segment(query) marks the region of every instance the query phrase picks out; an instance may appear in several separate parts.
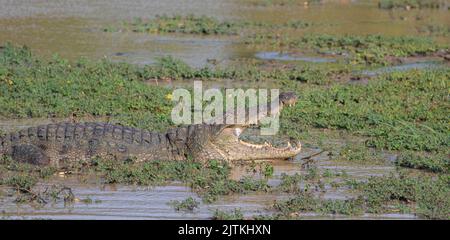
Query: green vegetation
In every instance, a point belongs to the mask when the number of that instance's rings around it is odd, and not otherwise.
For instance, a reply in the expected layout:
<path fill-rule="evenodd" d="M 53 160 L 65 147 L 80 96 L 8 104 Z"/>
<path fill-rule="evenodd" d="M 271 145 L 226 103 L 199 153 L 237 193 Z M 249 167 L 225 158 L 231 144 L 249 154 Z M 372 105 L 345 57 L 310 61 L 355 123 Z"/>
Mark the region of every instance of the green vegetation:
<path fill-rule="evenodd" d="M 438 151 L 448 148 L 449 141 L 447 118 L 449 111 L 449 103 L 447 99 L 448 81 L 450 72 L 447 68 L 439 70 L 430 70 L 403 72 L 397 72 L 380 76 L 372 80 L 366 85 L 333 84 L 327 88 L 315 86 L 292 86 L 291 89 L 297 89 L 300 98 L 298 104 L 292 108 L 286 109 L 281 127 L 283 132 L 295 138 L 301 137 L 303 131 L 309 127 L 339 129 L 345 130 L 349 133 L 368 137 L 367 145 L 373 147 L 381 149 L 398 150 Z"/>
<path fill-rule="evenodd" d="M 249 37 L 244 41 L 250 45 L 274 47 L 284 49 L 297 49 L 299 50 L 312 49 L 318 52 L 327 52 L 342 55 L 349 55 L 350 64 L 389 65 L 388 57 L 406 57 L 420 55 L 427 55 L 445 47 L 435 43 L 431 39 L 422 37 L 408 37 L 404 36 L 396 37 L 389 37 L 378 35 L 357 36 L 353 35 L 342 36 L 323 34 L 311 34 L 305 35 L 299 38 L 295 38 L 288 36 L 281 36 L 270 34 L 264 34 L 258 33 Z"/>
<path fill-rule="evenodd" d="M 418 29 L 419 32 L 421 33 L 425 33 L 431 36 L 438 36 L 449 37 L 450 35 L 450 26 L 447 26 L 439 24 L 429 24 Z"/>
<path fill-rule="evenodd" d="M 383 156 L 379 153 L 370 149 L 369 149 L 362 144 L 354 143 L 350 144 L 348 144 L 342 148 L 339 154 L 339 160 L 342 160 L 359 163 L 370 162 L 372 163 L 377 162 L 382 162 L 384 161 Z"/>
<path fill-rule="evenodd" d="M 418 153 L 410 151 L 402 152 L 396 161 L 396 164 L 403 167 L 428 170 L 433 172 L 444 173 L 450 173 L 450 159 L 448 154 L 441 153 L 441 154 Z"/>
<path fill-rule="evenodd" d="M 331 171 L 322 172 L 316 166 L 308 164 L 305 174 L 281 175 L 281 183 L 277 186 L 269 186 L 267 178 L 259 179 L 244 177 L 239 180 L 230 180 L 230 165 L 213 160 L 204 166 L 192 160 L 185 162 L 158 161 L 145 163 L 134 163 L 133 159 L 121 163 L 100 159 L 70 167 L 70 172 L 77 174 L 94 173 L 101 177 L 104 184 L 115 183 L 146 185 L 159 185 L 174 181 L 180 181 L 191 187 L 207 204 L 224 195 L 264 192 L 295 194 L 289 201 L 279 201 L 273 206 L 276 213 L 272 218 L 298 218 L 303 213 L 358 215 L 367 212 L 374 213 L 411 212 L 427 218 L 448 219 L 449 207 L 449 167 L 448 148 L 450 143 L 448 120 L 450 106 L 448 96 L 450 70 L 445 68 L 388 73 L 371 78 L 367 84 L 349 84 L 344 81 L 335 81 L 333 77 L 352 74 L 353 69 L 339 65 L 268 67 L 258 61 L 224 67 L 195 69 L 176 59 L 169 57 L 161 58 L 156 65 L 141 67 L 123 63 L 82 60 L 72 62 L 56 57 L 47 62 L 33 56 L 27 48 L 19 48 L 7 44 L 0 52 L 0 116 L 6 118 L 109 116 L 113 122 L 149 129 L 163 130 L 171 126 L 170 117 L 171 103 L 168 97 L 171 89 L 144 84 L 147 79 L 246 79 L 250 83 L 271 79 L 283 90 L 295 91 L 300 97 L 296 106 L 283 110 L 281 121 L 281 133 L 327 150 L 329 158 L 334 161 L 342 160 L 357 164 L 384 162 L 383 151 L 399 154 L 396 163 L 401 171 L 403 167 L 419 169 L 414 176 L 399 175 L 371 178 L 365 183 Z M 18 164 L 5 157 L 0 164 L 0 183 L 13 189 L 19 202 L 48 202 L 54 198 L 68 203 L 73 202 L 73 197 L 65 187 L 57 186 L 53 191 L 40 191 L 35 183 L 44 181 L 55 173 L 55 169 Z M 369 49 L 373 46 L 364 46 L 367 41 L 383 49 L 399 45 L 398 55 L 425 54 L 438 49 L 427 43 L 393 43 L 381 38 L 372 37 L 370 41 L 363 37 L 361 45 L 355 43 L 355 38 L 334 42 L 330 40 L 319 40 L 310 42 L 325 49 Z M 327 186 L 338 188 L 350 186 L 356 197 L 344 200 L 327 200 L 312 194 L 324 192 Z M 361 140 L 345 142 L 344 146 L 332 146 L 327 140 L 334 129 L 349 138 Z M 274 175 L 273 166 L 267 165 L 254 166 L 253 170 L 259 170 L 260 176 L 269 177 Z M 227 213 L 216 211 L 214 219 L 242 218 L 242 212 Z M 195 202 L 187 199 L 176 204 L 180 210 L 195 208 Z M 346 182 L 329 182 L 332 177 L 344 177 Z M 312 131 L 320 129 L 325 131 L 313 139 Z"/>
<path fill-rule="evenodd" d="M 216 209 L 213 215 L 212 219 L 215 220 L 243 220 L 244 218 L 243 214 L 240 209 L 235 209 L 232 211 L 222 211 L 218 209 Z"/>
<path fill-rule="evenodd" d="M 175 33 L 190 34 L 213 35 L 236 35 L 245 30 L 256 28 L 257 29 L 269 29 L 280 28 L 301 29 L 309 27 L 313 24 L 300 20 L 292 20 L 282 24 L 276 24 L 255 22 L 243 21 L 220 21 L 212 17 L 191 15 L 183 16 L 178 15 L 174 16 L 169 16 L 163 15 L 161 16 L 157 16 L 149 20 L 144 20 L 141 18 L 137 18 L 130 23 L 124 23 L 124 30 L 130 30 L 134 32 L 151 33 Z M 108 27 L 103 30 L 106 32 L 116 32 L 121 30 L 117 27 Z"/>
<path fill-rule="evenodd" d="M 57 185 L 53 184 L 47 187 L 43 190 L 36 187 L 37 181 L 47 179 L 57 171 L 55 169 L 48 167 L 39 167 L 27 164 L 22 164 L 15 162 L 8 156 L 2 156 L 0 159 L 0 185 L 5 185 L 10 187 L 13 195 L 15 195 L 15 202 L 20 203 L 35 203 L 41 206 L 48 204 L 46 203 L 54 202 L 61 200 L 66 204 L 74 203 L 75 197 L 70 188 L 63 185 Z"/>
<path fill-rule="evenodd" d="M 302 5 L 306 6 L 307 5 L 316 3 L 320 3 L 320 0 L 307 0 L 309 1 L 301 0 L 247 0 L 248 4 L 256 6 L 262 6 L 266 7 L 271 6 L 285 6 Z"/>
<path fill-rule="evenodd" d="M 314 213 L 322 215 L 333 214 L 340 214 L 353 216 L 357 216 L 366 212 L 380 214 L 384 213 L 405 212 L 409 212 L 413 210 L 420 216 L 432 219 L 450 219 L 450 195 L 449 180 L 448 176 L 442 176 L 435 178 L 423 176 L 419 177 L 400 175 L 400 177 L 395 176 L 381 177 L 372 177 L 366 182 L 362 182 L 354 183 L 354 188 L 358 189 L 360 194 L 356 197 L 345 200 L 328 200 L 317 197 L 311 192 L 306 190 L 298 191 L 295 196 L 285 201 L 278 201 L 273 205 L 273 209 L 277 212 L 270 218 L 280 219 L 301 218 L 304 213 Z"/>
<path fill-rule="evenodd" d="M 200 195 L 205 203 L 209 203 L 217 200 L 219 196 L 240 193 L 254 192 L 257 191 L 261 192 L 268 191 L 269 187 L 265 179 L 256 180 L 249 177 L 245 177 L 238 181 L 229 179 L 230 167 L 225 163 L 217 161 L 211 161 L 205 165 L 192 161 L 185 162 L 175 161 L 158 161 L 142 163 L 133 163 L 132 160 L 124 162 L 111 161 L 107 159 L 95 159 L 91 162 L 85 163 L 81 163 L 68 167 L 67 172 L 82 174 L 92 173 L 102 177 L 103 181 L 108 184 L 115 183 L 145 185 L 160 185 L 172 181 L 181 181 L 189 186 Z M 45 179 L 54 173 L 39 167 L 26 164 L 15 163 L 8 157 L 3 157 L 3 161 L 0 165 L 0 185 L 5 185 L 10 186 L 22 193 L 34 195 L 33 188 L 39 180 Z M 176 208 L 181 210 L 194 208 L 198 205 L 194 199 L 188 199 L 180 203 L 175 203 Z M 45 176 L 42 172 L 46 172 Z"/>
<path fill-rule="evenodd" d="M 293 175 L 288 175 L 284 173 L 282 173 L 281 178 L 281 183 L 277 186 L 277 190 L 284 192 L 291 193 L 295 193 L 300 191 L 300 184 L 304 179 L 305 178 L 301 175 L 297 173 Z"/>
<path fill-rule="evenodd" d="M 0 115 L 4 117 L 58 117 L 81 116 L 115 116 L 119 119 L 126 120 L 126 124 L 148 128 L 163 129 L 170 125 L 168 116 L 171 109 L 171 102 L 164 97 L 169 93 L 168 89 L 148 86 L 141 82 L 146 71 L 128 64 L 119 64 L 106 61 L 94 62 L 82 60 L 72 64 L 65 60 L 55 56 L 50 62 L 43 62 L 33 57 L 27 48 L 17 48 L 7 45 L 0 54 L 0 106 L 1 104 Z M 147 124 L 151 122 L 151 127 Z"/>
<path fill-rule="evenodd" d="M 445 0 L 380 0 L 378 6 L 383 9 L 404 8 L 439 8 L 445 6 Z"/>
<path fill-rule="evenodd" d="M 176 211 L 188 211 L 192 212 L 196 207 L 197 209 L 200 203 L 193 198 L 191 197 L 188 198 L 182 201 L 173 201 L 169 203 L 169 204 L 173 206 Z"/>
<path fill-rule="evenodd" d="M 282 131 L 297 139 L 308 127 L 344 129 L 350 133 L 369 137 L 367 144 L 374 147 L 395 150 L 404 149 L 426 151 L 435 151 L 448 146 L 448 126 L 446 122 L 449 106 L 447 99 L 448 80 L 450 72 L 446 69 L 400 72 L 378 76 L 366 85 L 333 83 L 323 86 L 312 80 L 325 79 L 341 70 L 320 70 L 310 67 L 279 70 L 265 70 L 255 66 L 243 67 L 239 70 L 234 67 L 223 69 L 194 69 L 179 61 L 172 58 L 164 58 L 156 65 L 142 68 L 122 63 L 80 61 L 74 64 L 58 58 L 46 63 L 35 59 L 27 49 L 6 46 L 0 56 L 0 83 L 0 102 L 2 106 L 0 114 L 5 117 L 37 117 L 56 116 L 61 117 L 91 115 L 96 116 L 112 116 L 115 121 L 148 129 L 164 129 L 170 126 L 169 114 L 172 104 L 166 97 L 170 89 L 145 85 L 143 80 L 164 77 L 189 79 L 198 78 L 246 78 L 252 81 L 274 78 L 279 81 L 282 88 L 293 89 L 300 95 L 299 103 L 295 107 L 286 109 L 282 122 Z"/>
<path fill-rule="evenodd" d="M 355 65 L 390 65 L 395 63 L 396 58 L 429 55 L 439 50 L 448 48 L 448 44 L 437 44 L 430 38 L 413 36 L 351 35 L 335 35 L 307 32 L 300 35 L 292 33 L 299 29 L 305 29 L 313 26 L 322 25 L 324 23 L 313 23 L 302 20 L 292 20 L 282 23 L 260 22 L 237 20 L 220 21 L 212 17 L 191 15 L 185 16 L 176 15 L 171 17 L 164 15 L 147 20 L 137 19 L 130 23 L 124 23 L 123 29 L 116 27 L 108 27 L 103 30 L 107 32 L 126 31 L 153 33 L 176 33 L 210 35 L 240 35 L 238 40 L 248 45 L 265 50 L 269 49 L 278 51 L 287 50 L 297 52 L 315 53 L 339 56 L 340 60 Z M 392 7 L 397 6 L 425 7 L 434 6 L 435 0 L 423 1 L 394 1 L 381 1 L 380 6 L 392 4 Z M 448 36 L 448 26 L 434 24 L 425 26 L 417 31 L 427 33 L 431 36 Z"/>
<path fill-rule="evenodd" d="M 274 217 L 277 219 L 294 218 L 301 217 L 301 213 L 310 213 L 312 212 L 320 214 L 336 214 L 353 215 L 357 215 L 363 213 L 363 210 L 360 203 L 363 199 L 335 200 L 324 200 L 320 198 L 314 197 L 311 193 L 305 192 L 299 192 L 292 198 L 286 201 L 280 201 L 274 204 L 274 209 L 279 212 Z"/>
<path fill-rule="evenodd" d="M 239 33 L 237 30 L 240 26 L 236 23 L 226 21 L 222 22 L 217 21 L 216 19 L 204 16 L 198 17 L 191 15 L 184 17 L 180 16 L 176 16 L 170 17 L 164 15 L 162 16 L 157 16 L 153 19 L 149 21 L 145 22 L 141 18 L 136 19 L 130 24 L 133 31 L 137 32 L 160 33 L 178 33 L 199 34 L 203 34 L 207 35 L 212 34 L 226 34 L 230 35 Z"/>
<path fill-rule="evenodd" d="M 383 177 L 371 177 L 367 183 L 362 183 L 357 187 L 361 189 L 366 199 L 367 207 L 369 212 L 381 212 L 389 205 L 386 203 L 399 202 L 407 205 L 413 203 L 417 213 L 422 216 L 434 219 L 438 218 L 443 219 L 449 219 L 450 207 L 450 180 L 448 176 L 443 175 L 436 178 L 424 176 L 417 177 L 413 177 L 401 174 L 399 177 L 395 176 Z"/>

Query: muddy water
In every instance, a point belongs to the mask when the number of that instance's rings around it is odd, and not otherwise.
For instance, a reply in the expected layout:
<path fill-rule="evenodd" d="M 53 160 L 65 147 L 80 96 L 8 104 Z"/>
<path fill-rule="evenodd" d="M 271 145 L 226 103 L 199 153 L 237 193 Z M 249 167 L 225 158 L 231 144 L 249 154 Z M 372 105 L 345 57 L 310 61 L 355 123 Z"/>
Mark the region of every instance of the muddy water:
<path fill-rule="evenodd" d="M 265 60 L 271 60 L 292 61 L 301 61 L 315 63 L 321 63 L 334 62 L 338 61 L 334 58 L 321 56 L 301 56 L 291 55 L 286 53 L 276 52 L 259 52 L 254 56 L 257 58 Z"/>
<path fill-rule="evenodd" d="M 437 61 L 427 61 L 423 62 L 419 62 L 407 63 L 398 65 L 379 68 L 371 70 L 365 70 L 360 72 L 360 74 L 368 76 L 374 76 L 386 73 L 407 71 L 417 69 L 415 70 L 426 69 L 430 69 L 443 68 L 448 67 L 448 66 L 441 62 Z"/>
<path fill-rule="evenodd" d="M 51 203 L 39 208 L 28 204 L 18 204 L 14 202 L 14 197 L 7 194 L 8 188 L 0 187 L 1 196 L 0 201 L 0 217 L 8 219 L 136 219 L 210 219 L 213 215 L 215 210 L 229 211 L 240 209 L 245 217 L 273 214 L 269 207 L 277 200 L 284 200 L 289 198 L 290 194 L 267 193 L 236 194 L 222 197 L 212 204 L 202 204 L 192 212 L 177 211 L 169 204 L 175 200 L 182 201 L 189 197 L 193 197 L 201 203 L 201 199 L 186 186 L 178 182 L 173 182 L 163 186 L 148 187 L 114 184 L 103 184 L 101 179 L 90 177 L 81 179 L 77 176 L 70 176 L 58 175 L 43 183 L 38 184 L 37 188 L 42 190 L 53 184 L 61 184 L 71 188 L 77 200 L 74 204 L 66 205 L 62 202 Z M 345 172 L 347 178 L 363 181 L 371 176 L 381 176 L 393 172 L 394 166 L 387 161 L 383 164 L 367 164 L 361 165 L 336 161 L 329 158 L 326 151 L 313 157 L 312 162 L 319 172 L 328 171 L 336 174 Z M 305 157 L 321 152 L 321 148 L 313 147 L 304 147 L 302 152 L 292 160 L 286 161 L 272 161 L 274 172 L 273 176 L 268 179 L 269 185 L 276 186 L 281 183 L 282 174 L 292 175 L 297 173 L 303 175 L 309 173 L 302 166 Z M 355 195 L 345 187 L 334 188 L 328 183 L 345 181 L 341 175 L 325 179 L 326 184 L 322 190 L 317 192 L 318 196 L 325 199 L 349 199 Z M 58 119 L 49 120 L 39 119 L 31 119 L 24 121 L 12 121 L 0 120 L 0 131 L 9 131 L 51 122 L 58 121 Z M 258 173 L 254 173 L 248 165 L 235 164 L 230 177 L 237 180 L 245 176 L 251 176 L 255 178 L 263 178 Z M 255 142 L 269 141 L 276 145 L 282 144 L 283 138 L 271 137 L 260 138 L 252 136 L 255 131 L 251 129 L 244 133 L 243 139 Z M 375 219 L 379 218 L 406 219 L 416 218 L 414 215 L 404 214 L 386 214 L 380 215 L 367 214 L 350 218 Z M 303 213 L 302 218 L 322 219 L 327 218 L 337 219 L 351 217 L 333 215 L 325 216 L 312 213 Z M 330 139 L 330 144 L 343 145 L 343 139 Z M 93 203 L 83 203 L 82 199 L 91 199 Z"/>
<path fill-rule="evenodd" d="M 176 200 L 181 201 L 189 197 L 193 197 L 199 201 L 201 201 L 189 188 L 179 183 L 173 183 L 165 186 L 149 187 L 142 187 L 118 185 L 104 185 L 97 183 L 82 183 L 75 177 L 54 177 L 51 181 L 38 187 L 42 189 L 53 183 L 63 184 L 71 188 L 77 199 L 92 199 L 93 202 L 88 204 L 78 201 L 71 205 L 66 206 L 62 203 L 50 204 L 44 207 L 36 208 L 26 204 L 16 204 L 13 197 L 0 197 L 0 208 L 1 216 L 5 218 L 46 219 L 206 219 L 211 218 L 215 210 L 231 211 L 235 209 L 240 209 L 246 217 L 273 213 L 267 208 L 277 200 L 288 199 L 288 194 L 255 193 L 242 195 L 233 195 L 221 197 L 218 201 L 212 204 L 202 204 L 192 212 L 175 211 L 169 202 Z M 368 165 L 360 166 L 340 164 L 325 160 L 327 158 L 318 156 L 315 160 L 320 170 L 327 169 L 338 172 L 345 170 L 349 177 L 363 179 L 369 176 L 379 176 L 394 169 L 390 166 L 372 166 Z M 274 162 L 274 176 L 268 181 L 272 185 L 279 184 L 281 174 L 307 174 L 301 168 L 301 157 L 317 150 L 307 149 L 297 160 L 281 162 Z M 345 189 L 334 189 L 327 185 L 320 196 L 326 199 L 345 199 L 353 196 Z M 413 218 L 416 216 L 405 214 L 395 214 L 375 215 L 367 214 L 356 218 Z M 238 178 L 249 174 L 245 167 L 235 167 L 233 177 Z M 311 213 L 306 213 L 303 218 L 350 218 L 347 216 L 324 216 Z"/>
<path fill-rule="evenodd" d="M 310 4 L 307 8 L 299 1 L 283 6 L 260 6 L 249 0 L 219 0 L 203 1 L 199 0 L 179 1 L 175 0 L 159 1 L 132 0 L 127 2 L 116 0 L 99 0 L 91 1 L 85 0 L 63 1 L 58 0 L 20 1 L 0 0 L 0 44 L 11 42 L 17 44 L 26 44 L 38 54 L 50 57 L 55 53 L 73 60 L 82 57 L 97 59 L 105 57 L 115 60 L 141 64 L 153 63 L 158 56 L 170 55 L 179 58 L 196 67 L 207 65 L 208 59 L 214 59 L 220 62 L 241 58 L 254 58 L 257 50 L 249 49 L 236 41 L 234 37 L 205 37 L 178 35 L 153 35 L 127 32 L 109 33 L 103 32 L 102 29 L 109 26 L 119 26 L 122 21 L 131 21 L 134 17 L 151 18 L 158 14 L 172 15 L 176 14 L 185 15 L 190 14 L 211 16 L 220 19 L 237 19 L 277 23 L 282 23 L 292 20 L 301 20 L 318 24 L 319 26 L 296 31 L 294 35 L 309 32 L 361 34 L 380 34 L 394 35 L 417 34 L 417 29 L 427 24 L 437 24 L 450 23 L 450 14 L 445 10 L 435 10 L 389 11 L 377 9 L 375 2 L 359 1 L 326 1 L 326 4 Z M 449 41 L 443 37 L 440 41 Z"/>
<path fill-rule="evenodd" d="M 237 208 L 241 210 L 246 218 L 258 215 L 265 215 L 273 213 L 267 208 L 277 200 L 288 199 L 288 194 L 255 193 L 242 195 L 233 195 L 221 197 L 218 201 L 212 204 L 202 204 L 192 212 L 175 211 L 169 202 L 176 200 L 181 201 L 189 197 L 202 201 L 189 188 L 179 183 L 172 183 L 166 186 L 148 187 L 142 187 L 118 185 L 103 185 L 99 183 L 82 183 L 74 177 L 54 177 L 50 182 L 37 186 L 43 189 L 52 183 L 63 184 L 71 188 L 77 199 L 92 199 L 93 202 L 88 204 L 78 200 L 73 204 L 65 206 L 63 203 L 49 204 L 44 207 L 36 208 L 26 204 L 16 204 L 13 197 L 0 197 L 0 215 L 5 218 L 46 219 L 208 219 L 212 217 L 215 210 L 231 211 Z M 323 157 L 317 157 L 316 160 L 321 171 L 327 169 L 338 172 L 345 170 L 349 177 L 363 180 L 369 176 L 380 176 L 394 169 L 390 166 L 374 166 L 366 165 L 362 166 L 341 164 L 328 161 Z M 306 174 L 301 168 L 301 161 L 297 160 L 292 161 L 274 162 L 274 175 L 268 182 L 273 185 L 279 184 L 281 174 Z M 345 189 L 334 189 L 327 185 L 320 196 L 326 199 L 345 199 L 353 196 Z M 381 218 L 406 219 L 415 218 L 415 215 L 403 214 L 391 214 L 377 215 L 368 214 L 355 217 L 368 219 Z M 303 218 L 350 218 L 347 216 L 324 216 L 311 213 L 304 213 Z M 238 178 L 249 174 L 244 167 L 236 167 L 232 176 Z M 304 154 L 311 152 L 307 149 Z"/>

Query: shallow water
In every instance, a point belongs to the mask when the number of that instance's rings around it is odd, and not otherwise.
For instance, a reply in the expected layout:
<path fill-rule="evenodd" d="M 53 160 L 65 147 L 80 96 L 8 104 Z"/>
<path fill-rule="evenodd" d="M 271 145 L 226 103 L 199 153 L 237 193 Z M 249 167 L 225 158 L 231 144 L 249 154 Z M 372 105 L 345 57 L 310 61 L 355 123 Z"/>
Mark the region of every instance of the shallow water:
<path fill-rule="evenodd" d="M 71 60 L 75 60 L 84 57 L 92 59 L 109 58 L 114 60 L 140 64 L 152 64 L 160 56 L 170 55 L 179 58 L 196 67 L 208 65 L 208 59 L 214 59 L 221 62 L 242 58 L 253 58 L 260 50 L 249 48 L 236 41 L 234 37 L 214 36 L 204 37 L 184 35 L 156 35 L 128 32 L 107 33 L 102 31 L 105 27 L 120 26 L 122 21 L 131 21 L 134 17 L 149 18 L 163 14 L 172 15 L 176 14 L 185 15 L 190 14 L 211 16 L 220 19 L 237 19 L 277 23 L 282 23 L 291 20 L 301 20 L 319 25 L 315 27 L 296 31 L 294 35 L 306 32 L 362 34 L 379 34 L 394 35 L 417 34 L 417 29 L 429 23 L 450 23 L 450 14 L 445 10 L 433 10 L 389 11 L 377 9 L 375 2 L 357 1 L 329 1 L 325 4 L 310 4 L 307 8 L 299 1 L 295 4 L 288 4 L 284 6 L 258 6 L 246 0 L 217 0 L 203 1 L 199 0 L 179 1 L 175 0 L 161 1 L 133 0 L 129 1 L 107 0 L 98 0 L 92 1 L 84 0 L 62 1 L 58 0 L 22 1 L 0 0 L 0 45 L 10 42 L 17 44 L 26 44 L 39 55 L 50 57 L 56 53 Z M 448 38 L 438 38 L 438 41 L 448 41 Z M 129 54 L 117 56 L 120 52 Z"/>
<path fill-rule="evenodd" d="M 179 183 L 173 183 L 165 186 L 149 187 L 142 187 L 119 185 L 103 185 L 99 183 L 82 183 L 75 177 L 55 177 L 49 183 L 38 185 L 42 189 L 53 183 L 63 184 L 71 188 L 77 199 L 91 198 L 94 203 L 87 204 L 79 201 L 65 207 L 64 203 L 49 204 L 41 208 L 35 208 L 27 204 L 16 204 L 13 197 L 0 197 L 0 216 L 5 218 L 46 219 L 210 219 L 216 209 L 231 211 L 237 208 L 241 210 L 245 217 L 251 217 L 257 215 L 265 215 L 273 213 L 267 208 L 277 200 L 288 199 L 288 194 L 253 193 L 241 195 L 224 196 L 212 204 L 202 204 L 192 212 L 175 211 L 169 202 L 176 200 L 181 201 L 189 197 L 202 201 L 189 188 Z M 394 169 L 390 166 L 370 166 L 344 165 L 327 161 L 322 161 L 317 159 L 319 170 L 329 169 L 340 171 L 345 170 L 348 175 L 357 179 L 363 179 L 369 176 L 379 176 Z M 301 161 L 274 162 L 274 175 L 268 183 L 275 185 L 279 183 L 279 179 L 282 173 L 288 174 L 305 173 L 300 167 Z M 381 215 L 367 214 L 360 216 L 325 216 L 312 213 L 304 213 L 304 218 L 324 219 L 329 218 L 354 218 L 371 219 L 382 218 L 405 219 L 416 218 L 412 214 L 385 214 Z M 334 189 L 326 184 L 324 192 L 319 195 L 326 199 L 345 199 L 353 196 L 345 189 Z M 241 177 L 249 173 L 243 168 L 235 168 L 234 177 Z"/>
<path fill-rule="evenodd" d="M 373 69 L 374 70 L 364 70 L 360 72 L 360 74 L 368 76 L 374 76 L 386 73 L 407 71 L 415 69 L 417 70 L 424 69 L 432 69 L 448 67 L 441 62 L 433 61 L 427 61 L 425 62 L 416 62 L 397 65 Z"/>
<path fill-rule="evenodd" d="M 286 53 L 276 52 L 259 52 L 255 54 L 255 57 L 260 59 L 267 60 L 271 60 L 292 61 L 301 61 L 315 63 L 319 63 L 336 62 L 337 60 L 333 58 L 328 57 L 314 56 L 294 56 Z"/>

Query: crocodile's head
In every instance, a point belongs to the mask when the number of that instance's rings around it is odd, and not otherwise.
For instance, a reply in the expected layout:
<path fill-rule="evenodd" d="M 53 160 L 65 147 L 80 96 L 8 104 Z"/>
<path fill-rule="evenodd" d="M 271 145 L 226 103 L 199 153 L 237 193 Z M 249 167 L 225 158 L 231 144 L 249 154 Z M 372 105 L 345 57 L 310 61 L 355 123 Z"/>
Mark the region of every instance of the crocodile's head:
<path fill-rule="evenodd" d="M 262 160 L 268 160 L 287 159 L 296 155 L 300 152 L 301 146 L 300 142 L 287 142 L 284 147 L 275 147 L 268 143 L 258 144 L 247 142 L 239 139 L 239 135 L 250 125 L 243 124 L 239 125 L 206 125 L 194 125 L 190 126 L 188 132 L 190 131 L 188 144 L 190 152 L 195 159 L 203 161 L 214 159 L 220 160 L 231 161 Z M 291 92 L 280 94 L 279 99 L 280 103 L 279 112 L 283 106 L 291 106 L 296 103 L 297 97 Z"/>

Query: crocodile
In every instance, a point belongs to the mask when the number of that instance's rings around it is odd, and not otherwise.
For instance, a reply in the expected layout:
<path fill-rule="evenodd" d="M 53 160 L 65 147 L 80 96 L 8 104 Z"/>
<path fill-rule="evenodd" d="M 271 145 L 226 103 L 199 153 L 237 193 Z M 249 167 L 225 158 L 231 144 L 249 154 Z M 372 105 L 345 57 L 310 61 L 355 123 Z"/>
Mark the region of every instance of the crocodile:
<path fill-rule="evenodd" d="M 189 158 L 204 162 L 210 160 L 222 160 L 226 161 L 249 160 L 287 159 L 299 154 L 302 145 L 296 141 L 292 143 L 288 142 L 286 147 L 275 147 L 270 144 L 253 144 L 239 139 L 240 133 L 251 124 L 195 124 L 174 128 L 162 133 L 107 123 L 97 122 L 74 123 L 68 122 L 61 122 L 33 127 L 10 133 L 0 138 L 0 156 L 10 156 L 14 161 L 37 165 L 64 168 L 76 162 L 86 162 L 96 157 L 125 161 L 132 158 L 137 162 L 156 160 L 185 160 Z M 279 102 L 278 114 L 284 106 L 292 106 L 298 98 L 292 92 L 280 93 Z"/>

